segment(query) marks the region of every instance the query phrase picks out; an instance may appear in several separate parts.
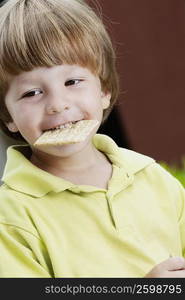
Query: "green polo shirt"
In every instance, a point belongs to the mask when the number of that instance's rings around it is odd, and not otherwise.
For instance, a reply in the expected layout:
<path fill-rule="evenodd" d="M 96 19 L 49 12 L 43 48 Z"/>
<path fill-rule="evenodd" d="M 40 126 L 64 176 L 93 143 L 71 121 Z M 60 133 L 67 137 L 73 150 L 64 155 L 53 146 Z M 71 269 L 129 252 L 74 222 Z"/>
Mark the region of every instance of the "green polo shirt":
<path fill-rule="evenodd" d="M 185 192 L 180 183 L 151 158 L 123 148 L 119 148 L 112 139 L 104 135 L 97 134 L 93 137 L 93 142 L 96 148 L 105 153 L 112 163 L 113 171 L 107 190 L 88 185 L 77 185 L 46 172 L 33 165 L 22 152 L 29 146 L 13 146 L 8 148 L 7 155 L 7 162 L 2 180 L 4 183 L 0 188 L 0 277 L 143 277 L 157 264 L 166 259 L 171 255 L 178 256 L 185 256 Z"/>

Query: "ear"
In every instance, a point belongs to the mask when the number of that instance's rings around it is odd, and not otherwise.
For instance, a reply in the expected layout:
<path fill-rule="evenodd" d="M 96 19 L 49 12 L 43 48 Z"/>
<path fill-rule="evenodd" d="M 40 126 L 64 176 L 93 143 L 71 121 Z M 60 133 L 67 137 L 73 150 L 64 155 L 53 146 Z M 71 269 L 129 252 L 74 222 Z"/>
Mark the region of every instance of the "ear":
<path fill-rule="evenodd" d="M 9 123 L 5 123 L 5 124 L 9 130 L 9 131 L 14 132 L 18 132 L 19 131 L 15 123 L 13 122 L 7 122 Z"/>
<path fill-rule="evenodd" d="M 106 93 L 102 91 L 101 94 L 102 107 L 103 109 L 107 109 L 110 105 L 111 94 L 110 93 Z"/>

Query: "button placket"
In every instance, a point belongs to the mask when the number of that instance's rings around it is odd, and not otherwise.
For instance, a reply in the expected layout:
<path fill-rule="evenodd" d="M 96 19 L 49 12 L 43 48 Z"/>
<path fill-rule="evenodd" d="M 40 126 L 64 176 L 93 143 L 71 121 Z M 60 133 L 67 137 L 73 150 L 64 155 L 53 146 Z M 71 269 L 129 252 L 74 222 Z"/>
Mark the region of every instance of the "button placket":
<path fill-rule="evenodd" d="M 113 226 L 114 224 L 115 229 L 119 230 L 122 226 L 120 220 L 120 214 L 116 212 L 118 208 L 116 206 L 116 198 L 117 196 L 121 191 L 124 195 L 124 190 L 131 185 L 134 180 L 134 175 L 130 174 L 129 173 L 119 169 L 118 172 L 120 172 L 123 174 L 117 174 L 119 175 L 115 177 L 115 179 L 109 187 L 109 189 L 106 194 L 107 202 L 108 202 L 109 212 L 112 220 Z M 128 223 L 127 227 L 130 231 L 130 226 Z M 121 217 L 124 218 L 124 215 Z"/>

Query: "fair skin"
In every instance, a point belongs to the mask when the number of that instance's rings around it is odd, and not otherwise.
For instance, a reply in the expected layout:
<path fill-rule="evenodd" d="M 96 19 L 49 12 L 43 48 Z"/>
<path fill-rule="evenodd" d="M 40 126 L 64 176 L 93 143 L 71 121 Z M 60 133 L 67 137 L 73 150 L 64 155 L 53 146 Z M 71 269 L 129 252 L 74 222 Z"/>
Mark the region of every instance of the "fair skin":
<path fill-rule="evenodd" d="M 33 146 L 34 143 L 44 130 L 72 121 L 84 119 L 94 119 L 98 120 L 100 125 L 102 120 L 103 112 L 110 104 L 111 95 L 102 91 L 99 78 L 93 74 L 89 69 L 83 68 L 77 65 L 60 65 L 49 68 L 41 67 L 28 72 L 24 72 L 16 76 L 12 76 L 10 84 L 5 99 L 5 103 L 11 116 L 13 121 L 6 124 L 10 131 L 15 132 L 19 131 L 32 148 L 31 162 L 40 168 L 54 175 L 71 181 L 76 184 L 85 184 L 97 186 L 103 188 L 107 188 L 107 183 L 111 176 L 112 170 L 111 164 L 105 155 L 94 147 L 91 139 L 98 129 L 98 125 L 89 135 L 85 141 L 75 144 L 59 146 L 50 146 L 39 148 Z"/>
<path fill-rule="evenodd" d="M 38 167 L 54 175 L 65 179 L 77 184 L 93 185 L 102 188 L 106 188 L 112 173 L 112 168 L 111 164 L 106 156 L 95 148 L 92 142 L 92 138 L 98 129 L 98 126 L 91 132 L 84 142 L 69 145 L 44 147 L 38 149 L 32 145 L 43 132 L 45 130 L 70 121 L 85 119 L 97 119 L 101 123 L 103 112 L 110 104 L 111 95 L 102 91 L 99 78 L 92 74 L 90 70 L 76 65 L 61 65 L 48 68 L 37 68 L 29 72 L 24 72 L 16 76 L 12 76 L 10 84 L 5 99 L 5 103 L 12 118 L 12 122 L 6 124 L 10 131 L 15 132 L 19 131 L 32 148 L 32 154 L 29 160 Z M 185 263 L 183 258 L 171 258 L 155 266 L 145 277 L 185 277 Z"/>
<path fill-rule="evenodd" d="M 182 257 L 171 257 L 166 260 L 155 266 L 145 277 L 146 278 L 185 278 L 185 259 Z"/>

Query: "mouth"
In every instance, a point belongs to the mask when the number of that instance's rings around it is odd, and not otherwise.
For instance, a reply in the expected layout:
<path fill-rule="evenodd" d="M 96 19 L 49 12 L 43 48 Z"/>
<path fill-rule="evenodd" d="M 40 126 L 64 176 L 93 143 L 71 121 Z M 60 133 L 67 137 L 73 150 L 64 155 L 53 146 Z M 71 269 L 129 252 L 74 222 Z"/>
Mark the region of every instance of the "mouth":
<path fill-rule="evenodd" d="M 71 121 L 67 122 L 63 124 L 55 126 L 56 127 L 53 127 L 43 130 L 43 132 L 52 131 L 59 129 L 70 128 L 74 127 L 72 126 L 74 125 L 78 122 L 84 119 L 79 119 L 81 120 Z"/>

